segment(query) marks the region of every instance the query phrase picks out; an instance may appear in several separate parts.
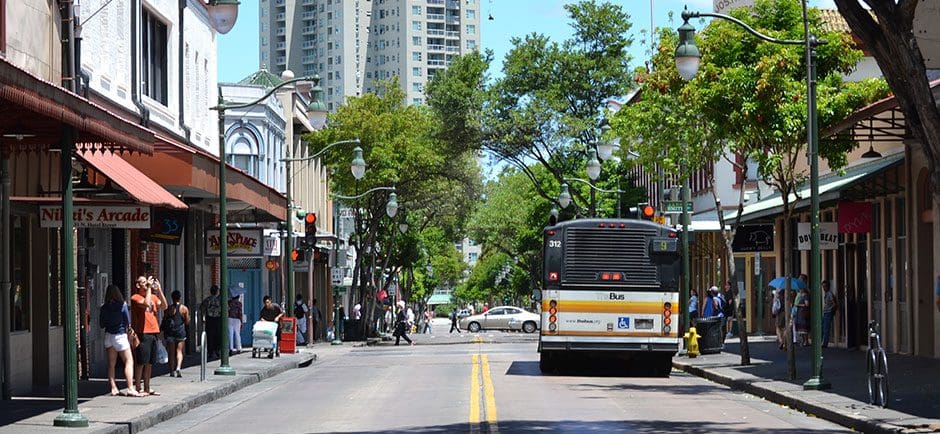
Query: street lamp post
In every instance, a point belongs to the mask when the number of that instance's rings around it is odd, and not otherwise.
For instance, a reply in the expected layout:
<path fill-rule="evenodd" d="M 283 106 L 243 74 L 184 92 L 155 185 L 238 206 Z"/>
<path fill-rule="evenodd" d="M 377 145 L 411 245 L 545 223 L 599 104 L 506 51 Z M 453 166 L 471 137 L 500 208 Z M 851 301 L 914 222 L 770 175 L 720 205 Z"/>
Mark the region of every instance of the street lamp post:
<path fill-rule="evenodd" d="M 725 14 L 692 12 L 686 10 L 682 11 L 683 25 L 678 29 L 680 41 L 676 51 L 676 66 L 683 79 L 690 80 L 697 72 L 701 55 L 694 43 L 694 27 L 687 22 L 692 18 L 711 17 L 731 21 L 762 40 L 776 44 L 805 46 L 805 52 L 807 67 L 806 78 L 808 95 L 807 100 L 807 131 L 808 157 L 810 166 L 811 212 L 811 241 L 810 264 L 811 308 L 814 358 L 813 363 L 813 376 L 803 385 L 805 389 L 821 390 L 830 388 L 831 384 L 822 377 L 821 321 L 822 314 L 820 235 L 819 231 L 818 138 L 816 95 L 816 48 L 827 42 L 819 40 L 809 32 L 806 0 L 801 0 L 804 32 L 804 40 L 781 40 L 764 35 L 740 20 Z"/>
<path fill-rule="evenodd" d="M 588 181 L 580 178 L 566 178 L 563 180 L 571 182 L 578 182 L 586 184 L 590 187 L 592 195 L 592 203 L 594 200 L 594 192 L 607 193 L 617 193 L 617 218 L 621 218 L 621 196 L 625 191 L 618 189 L 604 189 L 597 187 Z M 563 184 L 563 193 L 567 193 L 567 184 Z M 596 216 L 595 208 L 592 208 L 592 217 Z M 567 208 L 567 205 L 563 205 L 563 208 Z M 596 205 L 592 205 L 592 207 L 596 207 Z M 570 193 L 569 195 L 569 202 L 570 200 Z"/>
<path fill-rule="evenodd" d="M 256 105 L 265 100 L 280 89 L 298 82 L 315 80 L 315 77 L 302 77 L 285 81 L 276 86 L 259 98 L 249 103 L 225 104 L 222 93 L 220 88 L 218 105 L 209 109 L 217 111 L 218 116 L 219 176 L 219 205 L 220 227 L 219 231 L 220 267 L 220 284 L 222 304 L 221 309 L 221 327 L 222 331 L 220 365 L 213 373 L 217 375 L 235 375 L 235 371 L 229 364 L 228 306 L 229 293 L 228 280 L 227 206 L 226 187 L 226 160 L 224 119 L 226 110 L 244 108 Z M 291 213 L 288 208 L 287 213 Z"/>

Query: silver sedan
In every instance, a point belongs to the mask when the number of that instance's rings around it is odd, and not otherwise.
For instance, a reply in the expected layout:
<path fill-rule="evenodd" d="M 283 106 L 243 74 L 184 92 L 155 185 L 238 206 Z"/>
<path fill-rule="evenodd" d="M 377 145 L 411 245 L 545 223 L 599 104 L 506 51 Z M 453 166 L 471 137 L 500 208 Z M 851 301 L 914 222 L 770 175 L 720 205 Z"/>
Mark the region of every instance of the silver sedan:
<path fill-rule="evenodd" d="M 465 329 L 471 332 L 477 332 L 483 329 L 492 329 L 509 330 L 513 328 L 509 323 L 528 333 L 532 333 L 539 329 L 540 317 L 536 314 L 514 306 L 499 306 L 488 310 L 487 312 L 469 316 L 460 320 L 459 324 L 460 328 Z"/>

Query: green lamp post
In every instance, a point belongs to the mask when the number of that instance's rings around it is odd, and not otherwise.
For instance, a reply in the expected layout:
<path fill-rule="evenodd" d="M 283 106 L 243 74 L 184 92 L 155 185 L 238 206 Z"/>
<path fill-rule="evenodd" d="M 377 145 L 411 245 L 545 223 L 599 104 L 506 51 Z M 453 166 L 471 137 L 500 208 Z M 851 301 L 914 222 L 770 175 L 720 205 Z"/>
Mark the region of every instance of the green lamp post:
<path fill-rule="evenodd" d="M 818 138 L 816 88 L 816 48 L 827 42 L 819 40 L 809 32 L 806 0 L 801 0 L 803 13 L 804 40 L 781 40 L 764 35 L 740 20 L 725 14 L 692 12 L 686 10 L 682 11 L 683 25 L 678 28 L 680 41 L 675 54 L 676 64 L 682 79 L 691 80 L 697 72 L 701 55 L 694 43 L 694 27 L 689 24 L 690 18 L 709 17 L 731 21 L 762 40 L 776 44 L 805 46 L 807 70 L 806 75 L 808 97 L 807 102 L 807 132 L 808 154 L 810 163 L 811 225 L 810 277 L 813 354 L 813 376 L 804 384 L 804 388 L 817 390 L 828 389 L 832 385 L 822 376 L 821 321 L 822 317 L 821 306 L 822 301 L 821 286 L 821 263 L 819 221 L 819 207 Z"/>

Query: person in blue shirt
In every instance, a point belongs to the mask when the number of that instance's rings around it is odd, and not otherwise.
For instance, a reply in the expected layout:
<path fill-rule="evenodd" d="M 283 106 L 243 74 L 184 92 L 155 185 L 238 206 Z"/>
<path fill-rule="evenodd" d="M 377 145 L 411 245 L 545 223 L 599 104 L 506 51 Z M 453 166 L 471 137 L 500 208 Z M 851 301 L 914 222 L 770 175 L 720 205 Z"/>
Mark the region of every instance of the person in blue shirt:
<path fill-rule="evenodd" d="M 711 286 L 706 292 L 706 297 L 704 301 L 702 317 L 706 318 L 715 317 L 722 317 L 720 301 L 717 296 L 718 292 L 718 288 L 715 286 Z"/>
<path fill-rule="evenodd" d="M 694 290 L 691 294 L 689 301 L 689 312 L 690 322 L 694 322 L 697 318 L 698 314 L 698 299 L 697 295 Z"/>
<path fill-rule="evenodd" d="M 104 345 L 108 355 L 108 375 L 112 396 L 122 395 L 127 396 L 142 396 L 131 386 L 133 382 L 134 366 L 131 341 L 134 332 L 130 325 L 131 321 L 129 310 L 119 289 L 114 285 L 109 285 L 106 290 L 105 297 L 106 302 L 101 307 L 99 314 L 99 323 L 105 330 Z M 118 355 L 122 358 L 124 365 L 124 372 L 127 383 L 127 388 L 125 392 L 120 392 L 115 379 L 115 368 Z"/>

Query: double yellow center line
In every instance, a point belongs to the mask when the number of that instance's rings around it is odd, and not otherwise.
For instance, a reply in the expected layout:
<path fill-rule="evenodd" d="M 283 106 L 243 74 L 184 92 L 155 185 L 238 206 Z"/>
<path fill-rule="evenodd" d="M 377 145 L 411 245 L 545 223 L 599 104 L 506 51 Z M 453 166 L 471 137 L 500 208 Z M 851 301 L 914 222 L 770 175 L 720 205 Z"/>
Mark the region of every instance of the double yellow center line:
<path fill-rule="evenodd" d="M 494 388 L 487 354 L 473 354 L 470 381 L 469 421 L 472 432 L 479 432 L 481 422 L 485 420 L 490 433 L 498 433 L 497 418 L 497 413 Z"/>

